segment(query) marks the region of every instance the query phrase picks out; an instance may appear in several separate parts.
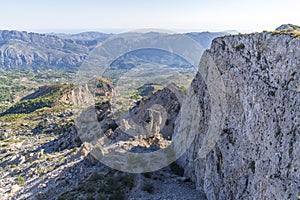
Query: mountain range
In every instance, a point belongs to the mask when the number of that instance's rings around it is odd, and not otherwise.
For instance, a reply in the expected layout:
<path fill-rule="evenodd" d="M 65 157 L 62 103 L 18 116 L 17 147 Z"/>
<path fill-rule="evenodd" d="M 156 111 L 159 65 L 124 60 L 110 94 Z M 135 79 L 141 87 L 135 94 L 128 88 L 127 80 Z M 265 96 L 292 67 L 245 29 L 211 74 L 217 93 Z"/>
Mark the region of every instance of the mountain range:
<path fill-rule="evenodd" d="M 108 34 L 97 32 L 86 32 L 75 34 L 56 34 L 58 33 L 42 34 L 22 31 L 6 30 L 0 30 L 0 69 L 4 70 L 25 69 L 31 69 L 36 70 L 40 69 L 65 70 L 77 70 L 92 49 L 105 40 L 114 34 Z M 209 48 L 212 39 L 218 36 L 225 35 L 225 32 L 218 32 L 214 33 L 206 32 L 200 33 L 187 33 L 186 35 L 190 37 L 196 41 L 205 49 Z"/>

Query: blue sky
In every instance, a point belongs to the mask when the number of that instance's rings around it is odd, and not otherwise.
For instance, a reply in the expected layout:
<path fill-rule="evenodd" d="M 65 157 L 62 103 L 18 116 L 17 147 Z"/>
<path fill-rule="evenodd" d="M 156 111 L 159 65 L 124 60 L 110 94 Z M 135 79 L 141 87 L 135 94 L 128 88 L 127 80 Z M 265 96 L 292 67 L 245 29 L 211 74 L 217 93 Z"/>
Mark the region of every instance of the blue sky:
<path fill-rule="evenodd" d="M 124 31 L 145 28 L 152 28 L 167 29 L 175 31 L 200 31 L 207 30 L 211 31 L 230 30 L 237 30 L 241 32 L 246 32 L 268 30 L 272 30 L 284 23 L 291 23 L 300 25 L 299 0 L 264 0 L 218 0 L 142 0 L 55 0 L 28 0 L 24 1 L 20 0 L 0 0 L 1 9 L 0 16 L 0 29 L 35 31 L 40 32 L 74 32 L 95 30 L 108 32 L 113 31 Z"/>

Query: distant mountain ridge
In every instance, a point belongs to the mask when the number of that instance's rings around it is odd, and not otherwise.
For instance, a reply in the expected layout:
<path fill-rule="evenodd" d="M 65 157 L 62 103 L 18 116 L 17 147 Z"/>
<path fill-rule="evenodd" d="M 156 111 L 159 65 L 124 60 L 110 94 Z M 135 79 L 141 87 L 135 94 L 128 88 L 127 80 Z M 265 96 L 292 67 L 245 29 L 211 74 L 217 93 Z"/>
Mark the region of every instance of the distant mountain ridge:
<path fill-rule="evenodd" d="M 108 34 L 99 32 L 91 31 L 89 32 L 83 32 L 74 34 L 56 33 L 50 33 L 50 35 L 54 35 L 59 37 L 63 39 L 81 40 L 95 40 L 99 42 L 103 41 L 107 39 L 114 34 Z"/>
<path fill-rule="evenodd" d="M 208 49 L 210 46 L 211 45 L 211 41 L 215 38 L 223 35 L 227 35 L 229 33 L 227 32 L 190 32 L 192 33 L 188 33 L 184 34 L 186 35 L 193 39 L 201 45 L 204 49 Z"/>
<path fill-rule="evenodd" d="M 0 69 L 7 70 L 24 69 L 45 70 L 49 69 L 56 70 L 75 70 L 79 67 L 91 50 L 99 44 L 99 43 L 104 41 L 114 34 L 108 34 L 97 32 L 86 32 L 75 34 L 66 34 L 60 33 L 42 34 L 23 31 L 7 30 L 0 30 Z M 209 32 L 204 32 L 200 33 L 190 33 L 184 34 L 198 42 L 203 48 L 209 48 L 211 41 L 216 37 L 227 34 L 224 32 L 211 33 Z"/>
<path fill-rule="evenodd" d="M 5 70 L 26 68 L 37 69 L 59 68 L 60 69 L 72 69 L 82 62 L 90 50 L 90 46 L 86 44 L 73 40 L 68 39 L 68 40 L 59 38 L 59 37 L 51 35 L 14 31 L 7 31 L 3 30 L 5 31 L 0 31 L 0 68 Z"/>

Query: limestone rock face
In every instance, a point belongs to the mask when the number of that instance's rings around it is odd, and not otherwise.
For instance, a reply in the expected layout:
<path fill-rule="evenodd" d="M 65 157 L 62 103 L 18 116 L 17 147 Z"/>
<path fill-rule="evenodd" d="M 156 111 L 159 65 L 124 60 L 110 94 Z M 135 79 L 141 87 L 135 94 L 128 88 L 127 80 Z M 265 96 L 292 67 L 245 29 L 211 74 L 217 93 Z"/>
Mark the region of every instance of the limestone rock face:
<path fill-rule="evenodd" d="M 137 123 L 149 129 L 149 133 L 157 134 L 160 132 L 165 138 L 172 137 L 174 130 L 174 124 L 180 109 L 180 102 L 178 98 L 180 98 L 180 91 L 178 87 L 174 84 L 173 84 L 161 90 L 160 90 L 155 93 L 148 98 L 141 101 L 138 106 L 135 107 L 130 111 L 132 119 Z M 159 116 L 165 109 L 166 117 Z M 165 122 L 162 124 L 162 120 Z"/>
<path fill-rule="evenodd" d="M 300 192 L 300 110 L 300 39 L 290 34 L 275 34 L 271 32 L 220 37 L 213 40 L 211 48 L 204 53 L 199 67 L 199 71 L 192 83 L 188 99 L 197 99 L 192 103 L 203 109 L 193 116 L 195 106 L 183 106 L 187 110 L 181 110 L 181 121 L 193 125 L 198 124 L 195 128 L 191 127 L 190 130 L 197 131 L 194 141 L 188 151 L 181 158 L 179 162 L 185 169 L 185 175 L 191 177 L 196 183 L 199 189 L 203 189 L 208 199 L 297 199 Z M 213 84 L 217 79 L 209 79 L 208 72 L 214 68 L 214 77 L 220 78 L 222 88 L 218 88 L 218 84 Z M 216 113 L 215 106 L 218 101 L 222 102 L 225 106 L 222 112 Z M 216 117 L 223 116 L 221 123 L 209 123 Z M 212 86 L 219 90 L 219 95 L 211 90 Z M 219 128 L 211 127 L 216 124 Z M 183 131 L 178 127 L 177 132 Z M 193 120 L 187 120 L 182 118 L 189 118 Z M 218 97 L 223 94 L 224 98 Z"/>

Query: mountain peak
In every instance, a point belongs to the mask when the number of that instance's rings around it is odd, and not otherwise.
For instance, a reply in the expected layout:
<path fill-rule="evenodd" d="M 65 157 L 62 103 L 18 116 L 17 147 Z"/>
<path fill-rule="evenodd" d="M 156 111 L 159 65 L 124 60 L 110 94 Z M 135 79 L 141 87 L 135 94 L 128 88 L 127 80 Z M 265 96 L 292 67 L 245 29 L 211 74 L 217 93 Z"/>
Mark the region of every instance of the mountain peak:
<path fill-rule="evenodd" d="M 276 31 L 280 31 L 284 30 L 289 31 L 300 31 L 300 27 L 296 25 L 290 24 L 284 24 L 282 25 L 277 28 L 276 27 Z"/>

